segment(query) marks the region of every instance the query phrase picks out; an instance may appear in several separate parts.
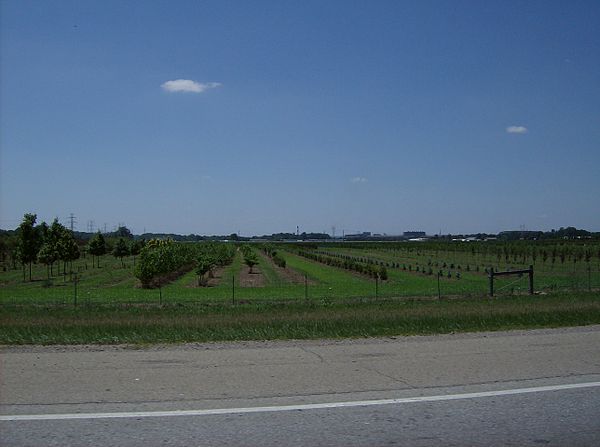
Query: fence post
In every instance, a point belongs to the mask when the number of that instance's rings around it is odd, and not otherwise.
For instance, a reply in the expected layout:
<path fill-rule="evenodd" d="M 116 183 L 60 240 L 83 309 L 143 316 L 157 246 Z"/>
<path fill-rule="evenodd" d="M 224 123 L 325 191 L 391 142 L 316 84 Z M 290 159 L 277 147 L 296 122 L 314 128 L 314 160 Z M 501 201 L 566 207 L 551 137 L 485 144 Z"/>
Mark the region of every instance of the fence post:
<path fill-rule="evenodd" d="M 77 290 L 78 274 L 76 273 L 73 281 L 74 287 L 74 307 L 77 307 Z"/>
<path fill-rule="evenodd" d="M 162 306 L 162 288 L 160 284 L 159 285 L 159 305 Z"/>
<path fill-rule="evenodd" d="M 441 300 L 440 280 L 440 272 L 438 269 L 437 276 L 437 280 L 438 296 L 438 300 Z"/>
<path fill-rule="evenodd" d="M 533 275 L 534 271 L 533 270 L 533 265 L 530 265 L 529 268 L 529 294 L 532 295 L 534 294 L 534 290 Z"/>
<path fill-rule="evenodd" d="M 588 291 L 591 292 L 591 267 L 588 263 Z"/>
<path fill-rule="evenodd" d="M 493 267 L 490 267 L 489 276 L 489 293 L 490 297 L 493 297 L 494 291 L 494 283 L 493 285 L 494 277 L 494 271 Z"/>
<path fill-rule="evenodd" d="M 307 279 L 307 275 L 305 272 L 304 277 L 304 290 L 305 300 L 308 300 L 308 286 Z"/>
<path fill-rule="evenodd" d="M 235 305 L 235 275 L 232 275 L 232 305 Z"/>
<path fill-rule="evenodd" d="M 378 278 L 379 280 L 378 276 L 376 276 L 375 281 L 375 296 L 377 300 L 378 297 Z"/>

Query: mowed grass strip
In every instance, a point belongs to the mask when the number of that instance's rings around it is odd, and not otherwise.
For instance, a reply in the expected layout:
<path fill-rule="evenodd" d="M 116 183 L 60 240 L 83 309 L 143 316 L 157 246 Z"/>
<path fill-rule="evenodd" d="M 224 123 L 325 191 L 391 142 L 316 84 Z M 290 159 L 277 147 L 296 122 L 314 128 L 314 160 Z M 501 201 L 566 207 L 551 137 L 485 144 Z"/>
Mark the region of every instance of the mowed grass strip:
<path fill-rule="evenodd" d="M 335 338 L 434 334 L 460 332 L 552 327 L 600 324 L 600 295 L 596 293 L 579 293 L 491 300 L 403 301 L 378 301 L 346 303 L 327 303 L 305 302 L 285 305 L 261 304 L 230 306 L 211 306 L 117 307 L 113 306 L 69 308 L 21 306 L 0 308 L 0 344 L 127 344 L 288 339 Z"/>

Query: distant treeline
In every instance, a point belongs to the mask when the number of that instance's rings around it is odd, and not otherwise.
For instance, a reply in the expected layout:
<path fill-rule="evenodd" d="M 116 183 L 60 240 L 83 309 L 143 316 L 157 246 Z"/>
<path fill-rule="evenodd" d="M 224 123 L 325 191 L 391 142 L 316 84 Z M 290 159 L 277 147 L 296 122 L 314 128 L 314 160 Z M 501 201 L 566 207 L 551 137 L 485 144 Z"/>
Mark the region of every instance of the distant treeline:
<path fill-rule="evenodd" d="M 323 233 L 303 232 L 299 234 L 293 233 L 274 233 L 270 235 L 243 237 L 235 233 L 227 235 L 212 235 L 208 236 L 193 234 L 184 235 L 172 233 L 158 233 L 148 232 L 135 236 L 126 226 L 122 226 L 112 232 L 103 233 L 105 237 L 143 240 L 160 239 L 164 240 L 168 239 L 181 242 L 220 241 L 226 240 L 235 241 L 304 241 L 333 240 L 330 234 Z M 489 233 L 454 234 L 427 236 L 431 240 L 440 240 L 471 239 L 482 240 L 495 239 L 503 241 L 530 240 L 577 239 L 600 239 L 600 232 L 592 232 L 570 226 L 545 232 L 541 231 L 504 231 L 497 234 Z M 402 241 L 408 238 L 397 235 L 366 235 L 350 235 L 345 239 L 351 241 Z M 76 239 L 83 241 L 89 241 L 97 233 L 74 231 L 73 234 Z M 15 235 L 17 230 L 0 230 L 0 237 L 10 237 Z"/>

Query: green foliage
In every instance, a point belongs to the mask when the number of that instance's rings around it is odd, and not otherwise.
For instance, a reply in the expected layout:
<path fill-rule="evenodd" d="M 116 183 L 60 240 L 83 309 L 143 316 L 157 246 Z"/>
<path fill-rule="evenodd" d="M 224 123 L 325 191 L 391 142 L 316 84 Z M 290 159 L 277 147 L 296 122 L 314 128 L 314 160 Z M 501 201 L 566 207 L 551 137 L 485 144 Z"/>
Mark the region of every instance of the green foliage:
<path fill-rule="evenodd" d="M 153 285 L 160 284 L 162 276 L 173 273 L 187 265 L 191 265 L 195 258 L 195 244 L 175 243 L 170 240 L 150 240 L 141 251 L 139 259 L 135 269 L 135 275 L 141 282 L 144 288 L 152 287 Z"/>
<path fill-rule="evenodd" d="M 131 255 L 135 256 L 139 255 L 140 252 L 144 245 L 144 242 L 139 240 L 132 240 L 129 246 L 129 250 Z"/>
<path fill-rule="evenodd" d="M 107 252 L 107 248 L 105 238 L 99 230 L 90 240 L 88 244 L 88 249 L 89 253 L 93 255 L 98 257 L 103 255 Z"/>
<path fill-rule="evenodd" d="M 154 239 L 149 241 L 141 251 L 139 261 L 135 269 L 135 275 L 141 282 L 143 287 L 147 288 L 160 283 L 168 276 L 177 276 L 181 272 L 192 269 L 196 263 L 196 272 L 201 278 L 215 267 L 227 265 L 232 261 L 236 251 L 231 245 L 214 242 L 200 243 L 178 243 L 171 240 L 158 240 Z"/>
<path fill-rule="evenodd" d="M 119 258 L 121 261 L 122 266 L 124 267 L 123 258 L 124 257 L 130 254 L 129 246 L 123 238 L 119 238 L 119 239 L 115 245 L 115 246 L 112 253 L 115 258 Z"/>
<path fill-rule="evenodd" d="M 29 263 L 29 279 L 32 280 L 31 271 L 31 264 L 36 261 L 38 252 L 41 247 L 42 242 L 41 233 L 39 229 L 34 226 L 37 218 L 36 214 L 25 214 L 22 222 L 17 229 L 18 241 L 17 252 L 20 262 L 24 265 Z"/>
<path fill-rule="evenodd" d="M 278 266 L 282 268 L 286 268 L 286 260 L 282 256 L 277 253 L 275 253 L 272 257 L 273 262 Z"/>
<path fill-rule="evenodd" d="M 250 249 L 250 251 L 246 251 L 246 253 L 244 253 L 244 263 L 249 267 L 250 271 L 251 274 L 254 266 L 259 263 L 257 255 Z"/>
<path fill-rule="evenodd" d="M 205 253 L 201 253 L 198 257 L 196 261 L 196 272 L 199 278 L 199 285 L 206 285 L 206 281 L 205 276 L 208 272 L 212 270 L 216 264 L 215 258 L 210 254 Z"/>

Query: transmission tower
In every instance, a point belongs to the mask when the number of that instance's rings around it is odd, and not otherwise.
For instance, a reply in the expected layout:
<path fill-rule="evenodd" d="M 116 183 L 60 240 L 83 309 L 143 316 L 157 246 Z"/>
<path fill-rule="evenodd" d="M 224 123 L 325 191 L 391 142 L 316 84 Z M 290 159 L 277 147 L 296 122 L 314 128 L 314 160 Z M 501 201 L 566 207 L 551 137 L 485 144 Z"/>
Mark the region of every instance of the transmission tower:
<path fill-rule="evenodd" d="M 76 218 L 74 214 L 72 213 L 70 213 L 69 218 L 68 217 L 70 224 L 70 230 L 73 231 L 74 229 L 74 225 L 76 222 Z"/>

